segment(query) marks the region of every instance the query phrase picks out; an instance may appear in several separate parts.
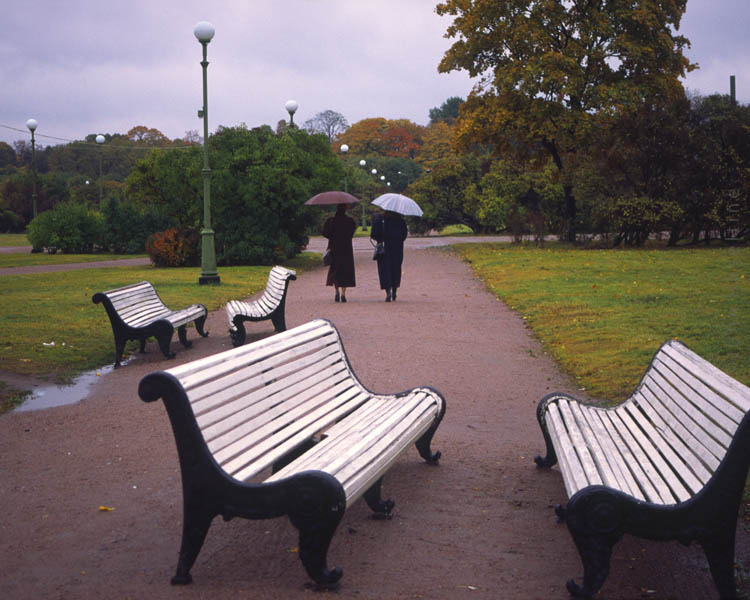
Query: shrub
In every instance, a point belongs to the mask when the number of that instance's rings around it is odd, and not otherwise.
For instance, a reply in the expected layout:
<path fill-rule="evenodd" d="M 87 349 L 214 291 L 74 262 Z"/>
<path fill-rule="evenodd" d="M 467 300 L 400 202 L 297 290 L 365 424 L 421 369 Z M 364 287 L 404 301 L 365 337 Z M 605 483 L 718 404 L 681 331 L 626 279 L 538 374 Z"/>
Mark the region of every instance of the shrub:
<path fill-rule="evenodd" d="M 101 243 L 104 248 L 111 252 L 122 254 L 132 254 L 144 252 L 148 237 L 153 233 L 163 231 L 174 224 L 172 219 L 161 214 L 154 208 L 141 209 L 133 203 L 119 200 L 111 196 L 106 202 L 102 210 L 103 222 L 103 230 Z"/>
<path fill-rule="evenodd" d="M 28 238 L 34 248 L 44 248 L 61 251 L 65 253 L 83 253 L 92 252 L 101 235 L 101 220 L 97 214 L 90 212 L 86 206 L 69 202 L 63 202 L 50 211 L 45 211 L 32 220 L 28 229 Z"/>
<path fill-rule="evenodd" d="M 199 235 L 197 231 L 186 227 L 172 227 L 164 231 L 152 234 L 146 242 L 146 250 L 153 264 L 157 267 L 193 266 L 198 264 L 198 249 Z"/>

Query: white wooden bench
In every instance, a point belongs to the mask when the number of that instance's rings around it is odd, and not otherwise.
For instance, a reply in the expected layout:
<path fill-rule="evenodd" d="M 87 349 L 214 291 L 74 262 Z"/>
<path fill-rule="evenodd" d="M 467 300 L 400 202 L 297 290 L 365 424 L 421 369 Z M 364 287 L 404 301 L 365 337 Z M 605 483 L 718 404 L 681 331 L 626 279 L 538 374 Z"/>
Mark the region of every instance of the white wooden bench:
<path fill-rule="evenodd" d="M 348 363 L 338 332 L 330 321 L 319 319 L 264 339 L 165 371 L 151 373 L 142 379 L 138 393 L 146 403 L 162 397 L 172 425 L 181 467 L 184 505 L 183 535 L 174 584 L 190 583 L 190 573 L 214 516 L 260 519 L 287 515 L 299 531 L 299 555 L 308 574 L 320 586 L 334 585 L 343 574 L 340 568 L 328 569 L 326 556 L 329 544 L 346 508 L 362 495 L 375 513 L 388 516 L 395 502 L 379 497 L 383 474 L 413 442 L 426 462 L 437 463 L 441 453 L 431 451 L 430 442 L 445 412 L 445 401 L 438 391 L 424 386 L 393 395 L 376 395 L 361 385 Z"/>
<path fill-rule="evenodd" d="M 296 272 L 280 266 L 274 266 L 270 271 L 266 287 L 261 297 L 257 300 L 249 302 L 234 300 L 227 303 L 226 310 L 230 326 L 229 331 L 233 346 L 237 347 L 243 344 L 246 338 L 246 333 L 244 325 L 244 321 L 259 321 L 271 319 L 276 332 L 286 331 L 285 312 L 285 302 L 289 281 L 296 280 Z"/>
<path fill-rule="evenodd" d="M 176 327 L 181 344 L 189 348 L 193 343 L 187 340 L 186 325 L 193 321 L 199 334 L 204 337 L 208 335 L 203 328 L 207 315 L 207 308 L 201 304 L 195 304 L 187 308 L 176 311 L 171 310 L 162 302 L 152 284 L 147 281 L 142 281 L 128 286 L 94 294 L 91 300 L 95 303 L 102 303 L 109 317 L 114 333 L 116 355 L 115 368 L 120 366 L 125 345 L 128 340 L 139 340 L 141 353 L 145 350 L 146 339 L 153 336 L 157 339 L 159 346 L 165 357 L 170 358 L 175 356 L 170 350 L 171 339 Z"/>
<path fill-rule="evenodd" d="M 584 565 L 583 587 L 569 579 L 567 586 L 570 594 L 587 597 L 596 594 L 608 575 L 611 549 L 624 533 L 654 540 L 677 540 L 686 545 L 696 540 L 703 547 L 715 583 L 722 598 L 736 598 L 733 563 L 737 517 L 750 461 L 750 389 L 727 375 L 674 339 L 660 347 L 634 394 L 616 407 L 604 408 L 584 403 L 564 394 L 550 394 L 541 400 L 537 414 L 547 447 L 546 458 L 535 457 L 539 467 L 559 466 L 569 499 L 566 508 L 557 507 L 558 517 L 566 522 Z"/>

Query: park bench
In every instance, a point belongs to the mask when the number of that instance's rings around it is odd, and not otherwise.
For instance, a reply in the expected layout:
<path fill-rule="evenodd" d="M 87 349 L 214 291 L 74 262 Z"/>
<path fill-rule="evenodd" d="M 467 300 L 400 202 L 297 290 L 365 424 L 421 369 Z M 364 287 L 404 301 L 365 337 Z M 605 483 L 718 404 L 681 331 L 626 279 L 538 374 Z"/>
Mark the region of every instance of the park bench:
<path fill-rule="evenodd" d="M 173 584 L 190 583 L 192 568 L 214 517 L 260 519 L 287 515 L 299 532 L 299 556 L 309 576 L 322 587 L 333 585 L 342 577 L 341 568 L 328 569 L 326 555 L 331 540 L 345 510 L 362 495 L 375 514 L 389 517 L 395 502 L 380 498 L 382 475 L 413 442 L 425 461 L 436 464 L 441 454 L 430 450 L 431 441 L 445 411 L 445 401 L 436 389 L 421 387 L 391 395 L 376 395 L 362 386 L 350 367 L 338 332 L 330 321 L 319 319 L 258 341 L 142 378 L 138 394 L 147 403 L 162 397 L 174 431 L 182 477 L 184 509 L 182 542 Z"/>
<path fill-rule="evenodd" d="M 226 310 L 230 326 L 229 331 L 233 346 L 240 346 L 246 341 L 245 321 L 259 321 L 271 319 L 276 332 L 281 332 L 286 329 L 285 316 L 285 303 L 289 280 L 296 280 L 296 272 L 276 265 L 270 271 L 266 287 L 261 297 L 257 300 L 250 302 L 246 302 L 238 300 L 232 300 L 227 303 Z"/>
<path fill-rule="evenodd" d="M 566 584 L 571 595 L 587 597 L 595 594 L 607 578 L 612 547 L 625 533 L 651 540 L 676 540 L 686 545 L 696 540 L 704 549 L 715 584 L 722 598 L 735 598 L 734 564 L 735 528 L 750 461 L 750 389 L 730 377 L 674 339 L 660 347 L 635 392 L 624 403 L 608 408 L 593 406 L 561 393 L 547 395 L 539 402 L 537 415 L 546 443 L 546 458 L 536 457 L 538 467 L 551 467 L 558 462 L 569 500 L 566 507 L 557 506 L 558 518 L 566 522 L 584 566 L 583 586 L 571 580 Z"/>
<path fill-rule="evenodd" d="M 175 327 L 180 341 L 185 347 L 190 347 L 193 343 L 187 340 L 186 325 L 193 321 L 199 334 L 204 337 L 208 335 L 203 329 L 207 314 L 207 308 L 201 304 L 195 304 L 182 310 L 174 311 L 165 306 L 151 283 L 144 281 L 131 285 L 95 294 L 92 299 L 94 303 L 102 303 L 109 317 L 114 334 L 116 355 L 115 368 L 120 366 L 125 345 L 128 340 L 140 340 L 140 351 L 144 352 L 146 339 L 154 335 L 165 357 L 171 358 L 175 355 L 169 350 Z"/>

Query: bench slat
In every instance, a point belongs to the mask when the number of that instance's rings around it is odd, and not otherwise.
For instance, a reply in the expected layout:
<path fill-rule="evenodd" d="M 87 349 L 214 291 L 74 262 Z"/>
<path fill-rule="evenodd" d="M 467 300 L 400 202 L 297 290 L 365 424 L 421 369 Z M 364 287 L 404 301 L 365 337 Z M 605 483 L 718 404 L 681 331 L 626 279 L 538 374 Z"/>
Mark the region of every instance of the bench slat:
<path fill-rule="evenodd" d="M 364 424 L 360 419 L 356 436 L 349 427 L 339 429 L 339 435 L 327 437 L 309 452 L 272 476 L 265 481 L 274 481 L 313 467 L 325 471 L 341 481 L 346 493 L 347 505 L 353 503 L 387 470 L 398 457 L 428 429 L 437 415 L 438 405 L 434 400 L 421 393 L 416 395 L 409 401 L 403 404 L 403 399 L 374 399 L 379 406 L 375 412 L 380 416 L 370 426 L 362 429 Z M 388 405 L 399 401 L 400 407 L 393 411 Z"/>
<path fill-rule="evenodd" d="M 661 439 L 643 413 L 629 400 L 616 412 L 656 471 L 653 477 L 659 477 L 656 480 L 652 479 L 660 490 L 665 483 L 670 489 L 670 496 L 680 501 L 684 501 L 690 498 L 691 494 L 676 475 L 674 469 L 680 467 L 684 469 L 684 465 Z M 694 482 L 696 488 L 701 487 L 691 473 L 682 471 L 689 478 L 690 482 Z M 675 462 L 668 462 L 664 459 L 674 458 Z"/>
<path fill-rule="evenodd" d="M 347 499 L 347 506 L 349 506 L 365 493 L 377 479 L 381 477 L 404 452 L 407 448 L 417 441 L 426 430 L 434 423 L 435 411 L 426 409 L 421 413 L 416 415 L 412 421 L 407 422 L 401 427 L 392 431 L 389 438 L 383 440 L 371 448 L 367 455 L 348 465 L 348 470 L 341 470 L 336 476 L 343 478 Z M 365 464 L 361 464 L 365 458 L 369 461 Z"/>
<path fill-rule="evenodd" d="M 573 447 L 557 403 L 549 405 L 547 416 L 548 429 L 551 436 L 557 440 L 555 446 L 557 450 L 558 461 L 569 496 L 588 484 L 583 470 L 578 461 L 576 453 Z M 566 400 L 559 400 L 562 402 Z"/>
<path fill-rule="evenodd" d="M 587 444 L 570 407 L 570 403 L 566 401 L 562 401 L 557 404 L 560 411 L 579 463 L 583 469 L 585 478 L 588 485 L 602 484 L 602 480 Z"/>
<path fill-rule="evenodd" d="M 671 369 L 661 359 L 657 358 L 653 362 L 653 369 L 678 392 L 699 410 L 703 415 L 707 416 L 723 430 L 730 438 L 736 429 L 738 423 L 716 407 L 716 402 L 723 402 L 721 398 L 706 388 L 707 395 L 703 395 L 682 378 L 679 373 Z"/>
<path fill-rule="evenodd" d="M 592 410 L 586 410 L 579 404 L 575 402 L 568 402 L 569 409 L 575 417 L 580 426 L 581 432 L 585 439 L 585 444 L 589 449 L 599 474 L 604 485 L 608 485 L 612 487 L 620 488 L 620 482 L 618 478 L 619 473 L 614 470 L 607 459 L 607 454 L 603 448 L 606 446 L 609 439 L 606 434 L 598 419 L 592 418 Z"/>
<path fill-rule="evenodd" d="M 732 422 L 725 428 L 730 432 L 734 432 L 744 416 L 744 412 L 726 398 L 718 394 L 699 379 L 685 369 L 683 365 L 674 361 L 667 353 L 659 357 L 659 362 L 671 370 L 683 383 L 683 385 L 688 387 L 708 402 L 717 410 L 727 417 Z"/>
<path fill-rule="evenodd" d="M 213 422 L 224 418 L 232 412 L 242 408 L 243 403 L 250 404 L 272 394 L 287 381 L 292 385 L 304 377 L 316 377 L 327 378 L 329 366 L 338 364 L 337 370 L 348 372 L 335 346 L 324 346 L 292 363 L 283 363 L 275 365 L 268 365 L 264 362 L 242 371 L 234 372 L 204 385 L 211 390 L 202 388 L 194 389 L 188 394 L 199 424 L 204 427 Z"/>
<path fill-rule="evenodd" d="M 408 402 L 402 404 L 397 408 L 386 405 L 382 398 L 371 398 L 366 406 L 335 424 L 334 436 L 330 434 L 331 429 L 322 431 L 322 441 L 304 455 L 271 477 L 269 481 L 286 477 L 288 473 L 302 471 L 313 467 L 334 475 L 359 453 L 370 443 L 381 437 L 383 433 L 399 422 L 419 402 L 419 398 L 413 398 Z M 362 412 L 367 414 L 363 419 Z"/>
<path fill-rule="evenodd" d="M 368 439 L 377 439 L 388 423 L 397 424 L 400 418 L 407 414 L 409 410 L 419 403 L 419 398 L 412 398 L 407 402 L 392 407 L 393 402 L 388 403 L 385 398 L 371 398 L 363 408 L 343 419 L 331 427 L 321 432 L 321 436 L 325 443 L 319 443 L 302 457 L 293 462 L 294 467 L 290 466 L 276 474 L 282 477 L 284 472 L 304 470 L 314 465 L 318 468 L 334 475 L 340 467 L 354 456 L 361 449 Z"/>
<path fill-rule="evenodd" d="M 667 354 L 682 363 L 688 362 L 691 366 L 690 372 L 699 373 L 703 382 L 736 405 L 744 413 L 750 411 L 750 388 L 726 374 L 715 366 L 681 344 L 677 343 L 668 345 L 664 350 Z"/>
<path fill-rule="evenodd" d="M 337 380 L 326 381 L 309 388 L 306 383 L 300 383 L 295 388 L 307 387 L 295 394 L 284 391 L 284 401 L 274 405 L 266 403 L 247 408 L 233 417 L 234 428 L 230 422 L 222 422 L 204 431 L 204 437 L 210 450 L 214 453 L 218 462 L 223 462 L 236 455 L 246 452 L 264 440 L 263 436 L 283 428 L 312 410 L 322 407 L 322 400 L 335 393 L 339 402 L 362 390 L 345 377 Z M 330 406 L 335 409 L 336 404 Z"/>
<path fill-rule="evenodd" d="M 365 403 L 370 398 L 368 394 L 361 393 L 340 406 L 334 411 L 329 412 L 330 403 L 325 407 L 325 411 L 320 411 L 326 414 L 327 419 L 322 419 L 321 414 L 311 413 L 296 423 L 294 428 L 289 427 L 289 433 L 296 432 L 283 443 L 275 446 L 279 439 L 274 437 L 269 444 L 273 449 L 267 447 L 268 452 L 264 453 L 264 462 L 257 461 L 257 450 L 251 454 L 252 462 L 243 468 L 235 471 L 223 466 L 233 477 L 242 481 L 247 480 L 263 470 L 263 464 L 268 466 L 280 459 L 302 443 L 310 438 L 318 431 L 334 422 L 341 417 Z"/>
<path fill-rule="evenodd" d="M 722 429 L 706 418 L 703 413 L 674 389 L 657 373 L 651 373 L 644 383 L 657 397 L 662 398 L 665 404 L 669 401 L 669 407 L 676 418 L 682 422 L 685 427 L 707 447 L 711 448 L 718 458 L 722 458 L 732 438 Z"/>
<path fill-rule="evenodd" d="M 642 388 L 634 397 L 634 401 L 648 416 L 654 427 L 675 452 L 690 468 L 701 484 L 705 484 L 710 478 L 713 471 L 718 465 L 718 461 L 677 421 L 668 413 L 664 414 L 655 408 L 659 403 L 647 388 Z M 705 467 L 710 464 L 710 470 Z"/>
<path fill-rule="evenodd" d="M 290 359 L 323 346 L 328 345 L 338 344 L 336 337 L 324 329 L 315 329 L 289 337 L 279 338 L 287 332 L 278 334 L 242 348 L 244 352 L 233 354 L 222 353 L 197 361 L 202 363 L 202 367 L 190 366 L 191 373 L 175 374 L 181 381 L 184 388 L 189 392 L 196 387 L 206 385 L 211 381 L 217 381 L 246 365 L 252 365 L 256 370 L 260 368 L 258 361 L 262 359 L 272 361 L 274 354 L 281 354 Z M 215 388 L 206 387 L 212 394 Z"/>
<path fill-rule="evenodd" d="M 613 411 L 606 411 L 602 410 L 597 413 L 602 418 L 602 423 L 609 436 L 612 440 L 614 445 L 618 450 L 622 461 L 621 465 L 623 469 L 627 469 L 629 475 L 645 500 L 653 502 L 661 503 L 660 495 L 633 454 L 632 449 L 626 442 L 615 422 L 616 416 Z"/>

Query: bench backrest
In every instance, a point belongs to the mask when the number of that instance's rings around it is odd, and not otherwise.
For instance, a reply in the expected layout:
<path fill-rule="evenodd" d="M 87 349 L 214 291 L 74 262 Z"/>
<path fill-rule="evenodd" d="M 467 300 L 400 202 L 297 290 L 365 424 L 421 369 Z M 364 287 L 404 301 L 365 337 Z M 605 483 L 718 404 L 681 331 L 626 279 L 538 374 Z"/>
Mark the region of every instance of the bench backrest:
<path fill-rule="evenodd" d="M 653 358 L 650 366 L 632 397 L 618 409 L 624 420 L 629 419 L 636 425 L 628 427 L 648 439 L 663 438 L 667 443 L 659 451 L 685 485 L 695 492 L 708 481 L 725 457 L 740 424 L 750 409 L 750 389 L 726 374 L 676 340 L 671 340 L 663 345 Z"/>
<path fill-rule="evenodd" d="M 296 272 L 279 266 L 274 266 L 270 271 L 266 287 L 259 302 L 264 303 L 270 306 L 278 306 L 285 293 L 288 282 L 291 279 L 296 278 Z"/>
<path fill-rule="evenodd" d="M 312 438 L 314 434 L 337 421 L 367 401 L 372 395 L 357 381 L 346 358 L 338 332 L 329 321 L 320 319 L 246 346 L 236 348 L 166 371 L 167 376 L 174 377 L 185 393 L 203 439 L 213 457 L 230 476 L 242 481 L 248 480 Z"/>
<path fill-rule="evenodd" d="M 102 292 L 101 295 L 108 298 L 117 315 L 125 324 L 131 327 L 138 327 L 163 317 L 171 312 L 161 300 L 152 284 L 146 281 L 141 282 L 124 287 Z"/>

